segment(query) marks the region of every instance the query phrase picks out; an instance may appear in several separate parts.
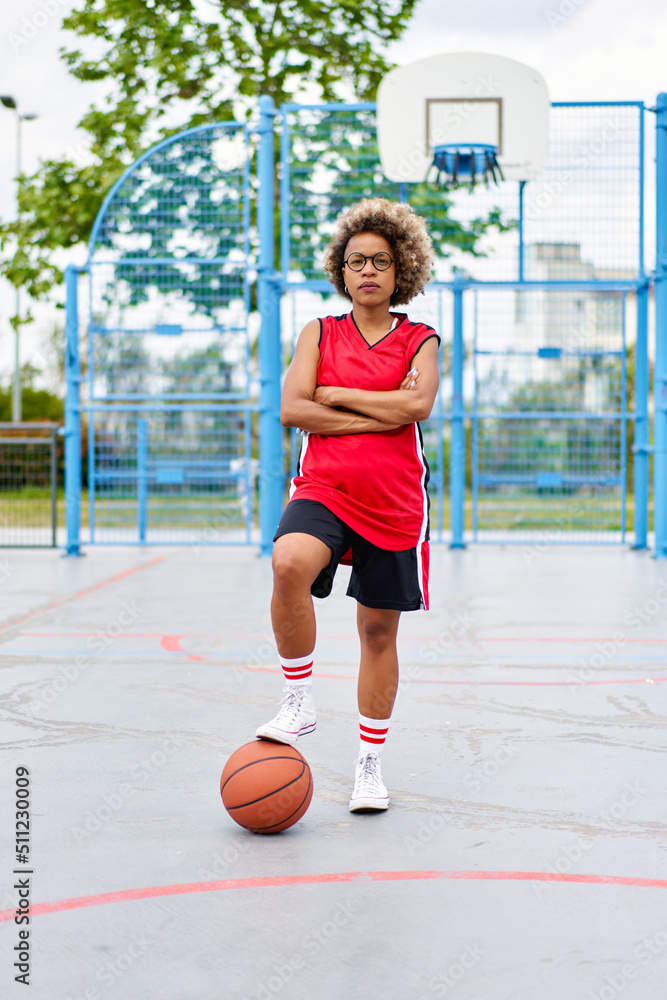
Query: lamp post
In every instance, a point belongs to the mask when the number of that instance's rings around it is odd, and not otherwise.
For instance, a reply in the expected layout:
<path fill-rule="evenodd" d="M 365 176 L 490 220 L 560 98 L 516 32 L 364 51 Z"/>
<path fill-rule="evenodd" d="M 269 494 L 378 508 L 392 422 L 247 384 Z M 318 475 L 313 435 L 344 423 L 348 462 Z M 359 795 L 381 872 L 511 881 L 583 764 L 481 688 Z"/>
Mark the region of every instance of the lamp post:
<path fill-rule="evenodd" d="M 16 299 L 15 316 L 14 365 L 12 396 L 12 421 L 17 423 L 21 421 L 22 413 L 20 361 L 20 286 L 17 284 L 15 292 Z M 17 221 L 20 221 L 20 178 L 22 170 L 21 161 L 21 142 L 22 122 L 36 119 L 38 116 L 34 113 L 21 113 L 18 109 L 16 100 L 10 95 L 0 96 L 0 101 L 3 106 L 15 112 L 17 127 L 16 154 L 17 208 Z"/>

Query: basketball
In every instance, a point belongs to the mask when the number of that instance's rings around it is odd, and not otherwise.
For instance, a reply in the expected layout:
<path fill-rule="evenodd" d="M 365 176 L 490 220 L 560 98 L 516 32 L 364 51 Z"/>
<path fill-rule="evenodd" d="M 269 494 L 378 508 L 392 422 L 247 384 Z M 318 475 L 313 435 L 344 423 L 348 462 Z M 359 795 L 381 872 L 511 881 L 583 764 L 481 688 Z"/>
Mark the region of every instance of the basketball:
<path fill-rule="evenodd" d="M 241 747 L 233 753 L 226 763 L 221 776 L 220 789 L 223 803 L 230 816 L 241 826 L 255 833 L 275 833 L 288 829 L 304 815 L 312 799 L 313 781 L 309 766 L 302 754 L 292 746 L 257 739 Z"/>

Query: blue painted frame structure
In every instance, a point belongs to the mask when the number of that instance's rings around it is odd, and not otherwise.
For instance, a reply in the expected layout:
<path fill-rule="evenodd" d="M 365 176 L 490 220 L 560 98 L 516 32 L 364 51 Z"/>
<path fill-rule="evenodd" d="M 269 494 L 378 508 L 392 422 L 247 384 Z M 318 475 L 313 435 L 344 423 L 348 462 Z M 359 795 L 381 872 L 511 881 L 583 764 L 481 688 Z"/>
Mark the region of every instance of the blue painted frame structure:
<path fill-rule="evenodd" d="M 277 112 L 268 96 L 259 101 L 258 305 L 261 321 L 259 344 L 260 382 L 259 405 L 236 392 L 166 393 L 128 395 L 109 392 L 98 398 L 92 369 L 89 375 L 89 402 L 80 403 L 81 378 L 78 343 L 77 280 L 80 273 L 92 274 L 96 241 L 106 213 L 121 185 L 148 157 L 170 143 L 200 131 L 225 127 L 244 128 L 237 123 L 221 123 L 190 129 L 155 146 L 128 169 L 107 195 L 92 231 L 88 261 L 84 269 L 67 268 L 66 447 L 67 553 L 76 555 L 80 550 L 81 412 L 90 413 L 89 433 L 94 441 L 93 418 L 99 411 L 133 411 L 138 419 L 138 540 L 146 542 L 147 484 L 151 471 L 145 415 L 158 403 L 161 408 L 188 405 L 191 410 L 234 410 L 245 418 L 247 467 L 237 475 L 245 480 L 246 496 L 250 498 L 250 418 L 259 411 L 260 473 L 260 539 L 262 552 L 267 554 L 283 502 L 285 480 L 283 434 L 279 419 L 281 364 L 281 296 L 293 290 L 331 292 L 329 281 L 318 278 L 294 281 L 290 273 L 290 113 L 301 111 L 373 112 L 375 105 L 370 102 L 302 105 L 287 104 Z M 637 107 L 640 121 L 639 200 L 637 207 L 639 259 L 637 276 L 633 280 L 527 281 L 524 239 L 525 181 L 519 185 L 518 216 L 518 252 L 516 281 L 479 281 L 457 272 L 452 281 L 432 282 L 441 310 L 443 293 L 451 297 L 453 308 L 452 404 L 448 411 L 439 396 L 430 424 L 436 430 L 439 477 L 432 482 L 442 518 L 444 495 L 444 423 L 450 422 L 450 487 L 451 547 L 465 547 L 466 425 L 472 426 L 473 459 L 478 462 L 480 411 L 475 398 L 467 411 L 464 401 L 465 372 L 464 309 L 467 294 L 480 290 L 571 290 L 619 293 L 624 301 L 630 291 L 637 296 L 637 324 L 634 414 L 624 405 L 612 415 L 621 422 L 623 440 L 630 420 L 634 421 L 634 547 L 647 547 L 649 455 L 654 450 L 656 556 L 667 556 L 667 221 L 667 94 L 658 95 L 657 110 L 657 208 L 655 430 L 653 446 L 649 442 L 648 387 L 648 302 L 651 280 L 644 265 L 644 105 L 640 102 L 555 102 L 553 107 Z M 275 119 L 280 121 L 280 271 L 276 273 L 274 258 L 274 157 Z M 611 414 L 550 410 L 548 418 L 608 418 Z M 100 476 L 91 448 L 90 478 L 94 490 Z M 479 482 L 473 468 L 473 507 L 476 520 Z M 397 198 L 409 200 L 410 185 L 397 185 Z M 245 204 L 246 251 L 250 222 L 248 198 Z M 537 409 L 520 415 L 540 420 L 546 415 Z M 250 158 L 244 165 L 246 193 L 250 183 Z M 243 295 L 248 306 L 250 291 L 246 271 Z M 170 264 L 173 258 L 151 258 L 151 264 Z M 621 371 L 622 394 L 625 399 L 625 363 Z M 502 419 L 515 420 L 519 415 L 503 411 Z M 95 532 L 95 506 L 91 508 L 91 531 Z M 175 332 L 163 324 L 157 331 L 166 335 Z M 623 447 L 621 478 L 625 481 L 625 451 Z M 210 258 L 211 265 L 222 265 L 225 258 Z M 129 253 L 121 262 L 132 265 L 135 259 Z M 249 520 L 245 540 L 251 540 Z M 433 536 L 442 540 L 441 527 Z"/>
<path fill-rule="evenodd" d="M 654 383 L 654 501 L 655 551 L 656 557 L 667 558 L 667 93 L 662 92 L 657 96 L 656 117 L 656 261 L 655 284 L 655 315 L 656 337 Z"/>
<path fill-rule="evenodd" d="M 554 102 L 552 107 L 612 107 L 637 108 L 639 113 L 639 202 L 637 206 L 638 240 L 638 274 L 634 280 L 600 281 L 533 281 L 525 279 L 524 224 L 524 197 L 526 182 L 519 183 L 519 209 L 517 279 L 513 281 L 474 281 L 457 272 L 452 282 L 432 282 L 431 288 L 446 289 L 453 293 L 452 406 L 450 414 L 434 413 L 437 420 L 447 419 L 451 422 L 450 443 L 450 491 L 451 548 L 465 548 L 465 488 L 466 466 L 465 422 L 471 418 L 473 422 L 473 453 L 476 461 L 475 423 L 479 418 L 476 400 L 467 415 L 463 399 L 464 369 L 463 322 L 465 292 L 477 289 L 506 289 L 529 290 L 545 289 L 619 292 L 624 300 L 629 291 L 637 294 L 637 325 L 635 387 L 638 403 L 634 413 L 627 412 L 625 403 L 612 417 L 620 421 L 621 471 L 617 484 L 621 486 L 621 539 L 625 539 L 626 483 L 627 476 L 625 447 L 628 420 L 635 421 L 634 471 L 635 491 L 634 522 L 634 548 L 645 548 L 647 544 L 648 512 L 648 477 L 647 464 L 648 414 L 646 400 L 648 381 L 648 312 L 647 301 L 649 281 L 644 269 L 644 179 L 645 163 L 644 140 L 644 103 L 635 101 L 595 102 Z M 290 232 L 290 114 L 299 111 L 373 111 L 373 103 L 337 104 L 322 105 L 285 104 L 281 108 L 281 290 L 331 291 L 330 283 L 320 279 L 291 280 L 289 271 L 291 259 Z M 473 472 L 473 519 L 477 517 L 477 491 L 480 481 Z M 625 355 L 621 365 L 622 397 L 626 398 Z M 665 162 L 662 182 L 667 189 L 667 140 L 665 140 Z M 409 185 L 401 184 L 399 198 L 408 201 Z M 664 546 L 667 555 L 667 502 L 665 507 Z M 583 415 L 568 410 L 560 417 L 574 419 Z M 665 198 L 665 241 L 667 247 L 667 198 Z M 609 418 L 609 414 L 587 414 L 586 418 Z M 664 435 L 667 443 L 667 409 L 666 405 Z M 442 489 L 442 476 L 440 482 L 432 483 L 437 491 Z M 662 477 L 667 501 L 667 476 Z M 502 418 L 515 419 L 517 415 L 504 413 Z M 540 419 L 545 415 L 535 411 L 531 416 Z M 554 419 L 559 415 L 552 412 L 548 415 Z M 667 262 L 667 251 L 662 257 Z M 503 541 L 513 540 L 506 536 Z"/>
<path fill-rule="evenodd" d="M 234 484 L 244 513 L 243 542 L 252 541 L 253 497 L 251 422 L 262 404 L 251 401 L 249 377 L 250 347 L 246 324 L 238 327 L 226 323 L 224 333 L 237 335 L 243 351 L 243 378 L 226 390 L 202 392 L 197 386 L 179 385 L 167 392 L 97 390 L 95 338 L 116 333 L 132 336 L 150 333 L 166 336 L 191 332 L 180 324 L 170 325 L 160 321 L 135 328 L 104 326 L 93 311 L 93 272 L 96 267 L 184 267 L 199 266 L 208 278 L 220 274 L 219 283 L 227 281 L 225 266 L 232 262 L 238 276 L 246 318 L 250 309 L 250 287 L 248 269 L 250 246 L 250 170 L 251 152 L 248 127 L 240 122 L 223 122 L 194 127 L 161 141 L 136 160 L 113 185 L 103 202 L 92 229 L 87 264 L 79 270 L 67 268 L 66 441 L 67 553 L 74 555 L 80 552 L 81 452 L 81 413 L 89 414 L 88 436 L 89 510 L 90 541 L 99 544 L 122 544 L 124 540 L 104 540 L 98 537 L 95 499 L 100 486 L 113 490 L 114 484 L 122 482 L 136 498 L 136 540 L 142 545 L 154 540 L 160 544 L 183 544 L 183 538 L 149 538 L 148 499 L 152 484 L 167 491 L 192 482 L 204 483 L 204 498 L 206 489 Z M 240 176 L 238 208 L 240 242 L 225 235 L 226 245 L 241 246 L 235 257 L 193 255 L 190 250 L 169 256 L 138 256 L 132 253 L 110 254 L 98 253 L 98 243 L 108 214 L 119 191 L 142 165 L 166 150 L 169 170 L 168 147 L 208 134 L 241 136 L 246 153 L 237 166 L 224 168 Z M 191 463 L 182 447 L 175 461 L 169 453 L 151 458 L 148 433 L 159 420 L 206 419 L 214 424 L 224 414 L 241 430 L 241 461 L 231 462 L 215 456 L 215 450 Z M 119 467 L 99 463 L 95 446 L 95 420 L 122 414 L 136 422 L 136 447 L 134 458 Z M 88 401 L 81 405 L 77 292 L 77 278 L 82 272 L 88 275 L 90 296 Z M 222 530 L 211 530 L 204 513 L 198 540 L 200 544 L 236 544 Z M 217 333 L 218 327 L 209 325 L 202 331 L 207 334 Z M 123 440 L 123 454 L 127 454 L 132 442 Z M 181 177 L 187 178 L 187 166 Z"/>

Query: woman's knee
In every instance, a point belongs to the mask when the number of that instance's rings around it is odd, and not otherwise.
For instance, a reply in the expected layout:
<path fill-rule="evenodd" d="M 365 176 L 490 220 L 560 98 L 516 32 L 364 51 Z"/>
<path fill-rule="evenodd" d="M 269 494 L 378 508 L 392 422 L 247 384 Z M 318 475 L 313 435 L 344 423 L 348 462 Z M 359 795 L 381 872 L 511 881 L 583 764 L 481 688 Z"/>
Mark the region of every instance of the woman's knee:
<path fill-rule="evenodd" d="M 272 560 L 274 583 L 279 589 L 309 588 L 312 582 L 320 571 L 327 563 L 330 554 L 324 545 L 318 539 L 312 538 L 316 545 L 304 544 L 301 536 L 287 535 L 278 539 L 274 545 Z"/>
<path fill-rule="evenodd" d="M 365 609 L 359 613 L 358 627 L 360 639 L 365 648 L 374 653 L 382 653 L 395 644 L 396 638 L 396 621 L 394 615 L 390 617 L 375 609 Z"/>

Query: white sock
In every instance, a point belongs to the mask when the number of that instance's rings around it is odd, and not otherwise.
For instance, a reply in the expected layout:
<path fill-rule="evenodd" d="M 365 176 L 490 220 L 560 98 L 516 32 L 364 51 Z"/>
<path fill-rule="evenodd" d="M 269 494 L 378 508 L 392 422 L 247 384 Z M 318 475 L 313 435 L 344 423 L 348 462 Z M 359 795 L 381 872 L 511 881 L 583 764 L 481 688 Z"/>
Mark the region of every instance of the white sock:
<path fill-rule="evenodd" d="M 312 681 L 313 651 L 307 656 L 289 659 L 281 656 L 280 661 L 287 686 L 293 689 L 297 689 L 303 692 L 309 691 L 312 687 Z"/>
<path fill-rule="evenodd" d="M 375 753 L 380 757 L 384 745 L 390 723 L 390 719 L 380 720 L 369 718 L 359 714 L 360 738 L 360 756 L 369 752 Z"/>

